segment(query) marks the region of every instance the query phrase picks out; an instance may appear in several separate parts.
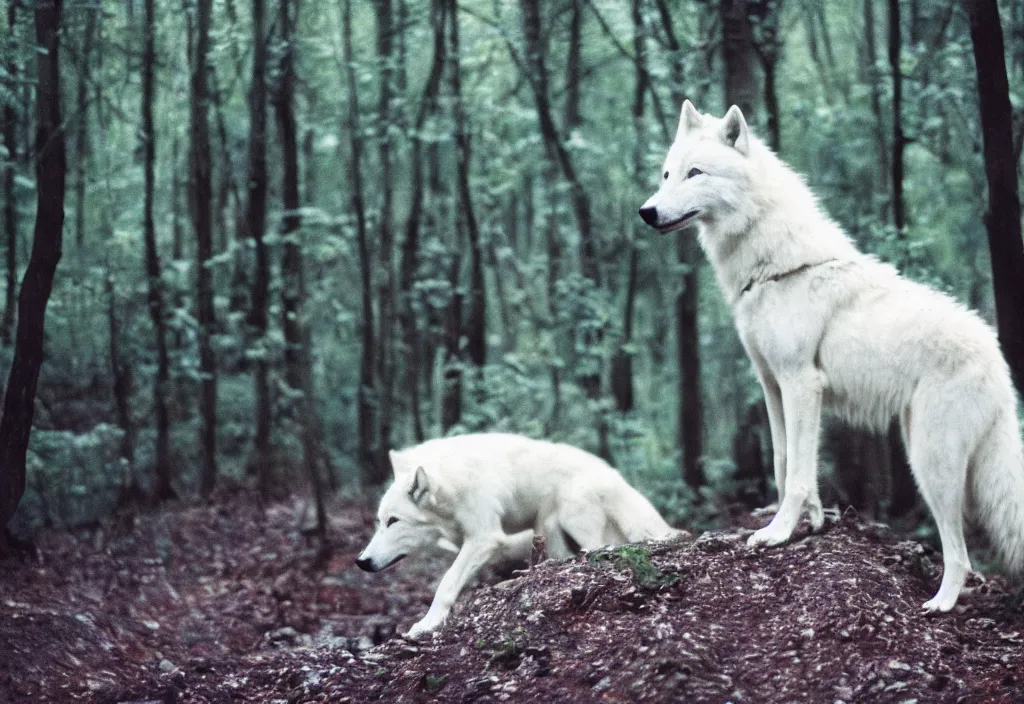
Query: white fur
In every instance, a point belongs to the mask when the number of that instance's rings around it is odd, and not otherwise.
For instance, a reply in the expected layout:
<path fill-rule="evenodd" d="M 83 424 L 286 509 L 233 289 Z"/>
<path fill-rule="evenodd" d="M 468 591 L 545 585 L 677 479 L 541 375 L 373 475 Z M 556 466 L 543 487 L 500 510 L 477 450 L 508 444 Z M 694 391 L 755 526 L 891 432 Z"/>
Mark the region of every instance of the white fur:
<path fill-rule="evenodd" d="M 428 613 L 408 631 L 411 637 L 436 629 L 443 623 L 460 592 L 486 564 L 499 559 L 528 559 L 535 532 L 545 536 L 549 555 L 559 560 L 572 555 L 566 536 L 585 551 L 607 545 L 651 539 L 664 539 L 683 534 L 667 525 L 651 504 L 603 460 L 575 447 L 510 434 L 482 433 L 432 440 L 406 450 L 390 452 L 396 480 L 382 498 L 378 511 L 378 530 L 358 559 L 365 570 L 380 571 L 407 555 L 438 545 L 459 553 L 442 579 Z"/>
<path fill-rule="evenodd" d="M 916 482 L 937 523 L 944 553 L 944 575 L 937 594 L 922 607 L 929 611 L 948 611 L 955 605 L 970 567 L 963 531 L 964 507 L 973 506 L 1011 570 L 1019 572 L 1024 564 L 1024 455 L 1017 421 L 1016 396 L 993 329 L 947 295 L 901 277 L 892 267 L 858 251 L 840 227 L 823 213 L 804 181 L 751 134 L 739 109 L 733 106 L 722 119 L 699 115 L 686 101 L 676 139 L 661 170 L 668 175 L 640 213 L 663 233 L 697 223 L 700 241 L 734 313 L 739 334 L 764 389 L 771 430 L 780 507 L 770 524 L 750 536 L 750 545 L 777 545 L 788 540 L 805 509 L 815 530 L 824 522 L 817 484 L 817 460 L 821 409 L 830 406 L 852 423 L 882 431 L 897 416 Z M 687 178 L 694 166 L 705 173 Z M 680 216 L 695 212 L 688 221 L 678 223 Z"/>

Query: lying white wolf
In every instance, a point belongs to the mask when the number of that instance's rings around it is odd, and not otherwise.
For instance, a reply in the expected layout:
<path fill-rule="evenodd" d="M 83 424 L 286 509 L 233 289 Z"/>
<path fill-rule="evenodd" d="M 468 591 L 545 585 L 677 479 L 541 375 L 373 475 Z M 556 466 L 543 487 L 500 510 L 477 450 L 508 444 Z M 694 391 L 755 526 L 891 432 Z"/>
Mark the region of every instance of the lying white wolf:
<path fill-rule="evenodd" d="M 684 534 L 668 526 L 651 504 L 602 459 L 574 447 L 510 434 L 482 433 L 432 440 L 408 449 L 389 453 L 396 480 L 382 498 L 378 511 L 378 530 L 356 561 L 358 567 L 371 572 L 381 571 L 408 555 L 437 545 L 458 554 L 441 581 L 427 614 L 409 630 L 411 637 L 433 630 L 442 624 L 462 589 L 485 565 L 497 560 L 524 560 L 530 558 L 535 531 L 545 537 L 549 555 L 560 560 L 572 555 L 571 543 L 582 550 L 649 539 L 664 539 Z"/>
<path fill-rule="evenodd" d="M 751 535 L 750 545 L 776 545 L 788 540 L 805 509 L 815 530 L 824 522 L 816 479 L 821 407 L 830 406 L 851 422 L 883 431 L 898 416 L 913 474 L 938 526 L 944 556 L 944 574 L 938 591 L 922 608 L 947 612 L 955 605 L 970 567 L 963 530 L 965 508 L 971 508 L 984 524 L 1011 570 L 1019 571 L 1024 563 L 1024 462 L 1013 387 L 994 332 L 977 316 L 945 295 L 900 277 L 892 267 L 858 251 L 838 225 L 823 213 L 803 180 L 751 134 L 740 110 L 734 105 L 722 119 L 700 115 L 687 100 L 683 106 L 678 132 L 664 163 L 660 188 L 639 211 L 642 218 L 663 234 L 693 225 L 733 311 L 739 334 L 764 390 L 770 423 L 780 507 L 770 524 Z"/>

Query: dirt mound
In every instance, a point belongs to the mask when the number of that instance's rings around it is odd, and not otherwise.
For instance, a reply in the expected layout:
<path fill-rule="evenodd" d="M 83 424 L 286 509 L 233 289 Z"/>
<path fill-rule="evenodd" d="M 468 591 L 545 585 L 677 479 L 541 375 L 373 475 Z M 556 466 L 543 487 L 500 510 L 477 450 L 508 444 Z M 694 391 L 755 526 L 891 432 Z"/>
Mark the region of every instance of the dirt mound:
<path fill-rule="evenodd" d="M 954 614 L 928 617 L 919 608 L 938 585 L 937 554 L 848 516 L 818 536 L 803 531 L 788 547 L 753 551 L 744 545 L 747 528 L 708 533 L 690 542 L 628 546 L 557 563 L 551 561 L 463 595 L 448 624 L 437 636 L 414 642 L 395 637 L 425 612 L 443 564 L 411 560 L 382 575 L 364 575 L 350 565 L 372 528 L 369 514 L 352 504 L 333 507 L 336 556 L 325 572 L 309 569 L 315 550 L 300 534 L 301 504 L 279 504 L 261 515 L 250 502 L 143 516 L 131 531 L 99 541 L 52 536 L 41 545 L 41 564 L 0 564 L 0 701 L 192 702 L 635 701 L 807 701 L 811 702 L 1020 701 L 1024 686 L 1024 617 L 1018 599 L 1002 578 L 974 579 Z"/>
<path fill-rule="evenodd" d="M 806 537 L 783 549 L 751 550 L 742 541 L 748 531 L 709 532 L 690 544 L 635 546 L 589 555 L 570 564 L 546 563 L 519 578 L 472 594 L 439 637 L 410 656 L 408 644 L 390 643 L 371 655 L 382 669 L 380 684 L 365 693 L 390 701 L 412 701 L 435 694 L 441 701 L 465 701 L 480 698 L 521 701 L 750 701 L 1020 701 L 1024 695 L 1024 616 L 1001 580 L 979 581 L 954 614 L 926 617 L 919 608 L 937 586 L 936 554 L 847 517 L 824 534 Z"/>

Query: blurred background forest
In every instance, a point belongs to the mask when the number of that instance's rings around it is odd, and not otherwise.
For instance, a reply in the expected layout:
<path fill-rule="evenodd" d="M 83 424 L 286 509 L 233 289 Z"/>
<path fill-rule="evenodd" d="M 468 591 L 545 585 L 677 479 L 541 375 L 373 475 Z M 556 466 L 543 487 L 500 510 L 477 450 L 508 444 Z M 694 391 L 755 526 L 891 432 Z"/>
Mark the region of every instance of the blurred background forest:
<path fill-rule="evenodd" d="M 121 507 L 251 485 L 266 495 L 313 486 L 318 494 L 377 486 L 389 478 L 387 451 L 446 433 L 503 429 L 570 442 L 607 457 L 675 522 L 709 523 L 731 502 L 762 505 L 771 499 L 771 451 L 761 392 L 692 231 L 664 237 L 645 229 L 635 212 L 653 190 L 684 97 L 716 116 L 736 102 L 759 134 L 808 179 L 825 207 L 863 247 L 997 320 L 986 213 L 986 170 L 970 12 L 960 0 L 276 0 L 121 0 L 4 0 L 0 47 L 3 294 L 0 361 L 7 370 L 14 356 L 18 288 L 32 247 L 38 188 L 42 215 L 58 211 L 57 185 L 64 205 L 63 250 L 49 303 L 23 498 L 11 529 L 86 526 Z M 852 504 L 873 518 L 924 521 L 895 435 L 878 437 L 830 425 L 824 446 L 826 503 Z M 1024 134 L 1024 0 L 1006 0 L 1000 7 L 1012 119 L 1012 171 L 1016 176 Z M 36 177 L 36 130 L 67 151 L 40 171 L 65 182 Z M 992 49 L 1001 26 L 988 21 L 982 43 Z M 39 82 L 48 62 L 59 81 Z"/>

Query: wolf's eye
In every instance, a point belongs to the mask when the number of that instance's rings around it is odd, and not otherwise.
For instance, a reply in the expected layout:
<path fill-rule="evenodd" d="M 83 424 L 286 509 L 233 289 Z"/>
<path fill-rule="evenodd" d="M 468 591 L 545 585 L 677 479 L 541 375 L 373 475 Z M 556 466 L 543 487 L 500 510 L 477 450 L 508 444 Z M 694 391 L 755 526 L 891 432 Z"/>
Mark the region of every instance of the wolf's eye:
<path fill-rule="evenodd" d="M 669 172 L 667 171 L 665 171 L 663 175 L 663 178 L 667 180 L 669 176 Z"/>
<path fill-rule="evenodd" d="M 691 178 L 704 173 L 700 169 L 696 168 L 691 168 L 687 174 L 687 178 Z"/>
<path fill-rule="evenodd" d="M 399 520 L 397 517 L 392 516 L 388 519 L 386 523 L 386 527 L 389 527 L 395 523 Z"/>

